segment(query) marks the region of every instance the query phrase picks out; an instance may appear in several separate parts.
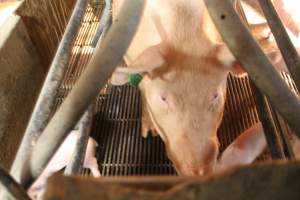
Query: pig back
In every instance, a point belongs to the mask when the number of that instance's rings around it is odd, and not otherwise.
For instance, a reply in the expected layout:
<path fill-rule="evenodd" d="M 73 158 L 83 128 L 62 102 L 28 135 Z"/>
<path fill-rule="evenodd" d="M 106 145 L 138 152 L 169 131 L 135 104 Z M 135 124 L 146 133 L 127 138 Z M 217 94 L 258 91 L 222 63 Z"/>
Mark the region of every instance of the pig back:
<path fill-rule="evenodd" d="M 140 23 L 137 30 L 135 35 L 124 57 L 126 64 L 128 64 L 138 57 L 138 55 L 142 53 L 147 47 L 160 43 L 162 40 L 155 27 L 155 25 L 152 19 L 151 18 L 150 13 L 146 12 L 143 12 Z M 117 16 L 122 7 L 124 0 L 113 0 L 112 12 L 113 20 L 114 22 L 117 18 Z M 144 11 L 149 9 L 149 1 L 146 1 L 146 4 L 144 8 Z"/>

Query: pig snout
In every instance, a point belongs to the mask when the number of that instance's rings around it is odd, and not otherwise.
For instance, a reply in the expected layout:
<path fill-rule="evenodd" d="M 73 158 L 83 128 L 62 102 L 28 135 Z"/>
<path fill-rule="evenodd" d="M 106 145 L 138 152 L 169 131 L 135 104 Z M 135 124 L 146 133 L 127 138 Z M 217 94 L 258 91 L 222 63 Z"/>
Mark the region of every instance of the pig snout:
<path fill-rule="evenodd" d="M 172 144 L 167 146 L 167 152 L 168 156 L 173 162 L 177 172 L 181 175 L 187 176 L 191 176 L 200 175 L 200 176 L 209 174 L 213 172 L 216 164 L 218 149 L 218 139 L 209 139 L 209 141 L 188 142 L 184 139 L 179 139 L 176 144 Z"/>

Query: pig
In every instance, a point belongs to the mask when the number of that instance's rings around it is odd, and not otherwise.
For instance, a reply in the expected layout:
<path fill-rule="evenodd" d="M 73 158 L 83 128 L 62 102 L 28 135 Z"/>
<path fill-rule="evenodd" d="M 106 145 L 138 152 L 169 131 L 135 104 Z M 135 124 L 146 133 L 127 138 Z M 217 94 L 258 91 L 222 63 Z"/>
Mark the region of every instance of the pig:
<path fill-rule="evenodd" d="M 71 132 L 64 141 L 58 150 L 50 161 L 41 175 L 33 184 L 28 191 L 28 195 L 33 199 L 39 199 L 43 192 L 45 188 L 47 179 L 52 174 L 60 170 L 66 166 L 69 162 L 72 156 L 75 149 L 78 138 L 78 131 L 71 131 Z M 98 166 L 97 160 L 95 157 L 95 151 L 97 144 L 95 140 L 90 137 L 88 140 L 83 167 L 90 169 L 94 177 L 100 177 L 100 172 Z"/>
<path fill-rule="evenodd" d="M 267 145 L 265 138 L 263 129 L 261 123 L 257 123 L 244 132 L 231 144 L 226 148 L 217 163 L 215 172 L 218 173 L 231 169 L 234 167 L 245 165 L 249 164 L 256 160 L 258 156 L 262 154 Z M 297 160 L 300 160 L 300 141 L 298 137 L 293 134 L 289 137 L 291 146 Z"/>
<path fill-rule="evenodd" d="M 165 144 L 167 154 L 177 171 L 181 175 L 203 175 L 213 172 L 216 164 L 219 145 L 216 133 L 222 118 L 226 93 L 226 79 L 229 71 L 238 72 L 237 63 L 231 53 L 221 39 L 214 25 L 202 0 L 147 0 L 139 26 L 132 42 L 124 57 L 128 68 L 117 68 L 111 79 L 111 84 L 120 85 L 128 83 L 133 74 L 138 74 L 143 77 L 138 86 L 141 91 L 143 103 L 142 126 L 142 135 L 146 137 L 150 129 L 154 135 L 159 135 Z M 123 0 L 113 0 L 113 18 L 116 19 Z M 262 37 L 263 40 L 268 40 L 268 37 Z"/>
<path fill-rule="evenodd" d="M 226 78 L 234 63 L 234 58 L 221 40 L 209 16 L 203 1 L 199 0 L 147 0 L 138 30 L 124 58 L 129 68 L 117 68 L 111 79 L 111 84 L 120 85 L 127 83 L 130 75 L 137 73 L 141 74 L 143 78 L 139 85 L 143 101 L 142 135 L 146 136 L 149 129 L 154 130 L 162 139 L 166 147 L 167 154 L 179 174 L 184 175 L 202 175 L 212 172 L 215 165 L 218 153 L 218 141 L 216 133 L 222 118 L 226 93 Z M 114 1 L 113 12 L 117 12 L 119 1 Z"/>

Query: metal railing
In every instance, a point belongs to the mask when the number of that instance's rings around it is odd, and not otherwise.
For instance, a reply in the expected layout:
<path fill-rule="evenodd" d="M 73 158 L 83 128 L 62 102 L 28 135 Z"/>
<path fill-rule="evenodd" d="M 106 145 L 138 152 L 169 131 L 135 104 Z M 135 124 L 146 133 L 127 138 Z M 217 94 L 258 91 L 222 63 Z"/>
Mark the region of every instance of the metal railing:
<path fill-rule="evenodd" d="M 234 9 L 232 2 L 229 0 L 220 1 L 216 0 L 204 0 L 211 17 L 220 33 L 223 39 L 233 54 L 242 65 L 254 83 L 263 94 L 267 97 L 269 101 L 289 124 L 298 137 L 300 137 L 300 102 L 297 98 L 291 91 L 280 75 L 275 69 L 259 45 L 253 38 L 251 34 Z"/>
<path fill-rule="evenodd" d="M 98 43 L 94 53 L 86 69 L 77 82 L 74 87 L 48 124 L 50 111 L 54 101 L 55 95 L 59 86 L 65 71 L 65 67 L 69 59 L 70 50 L 79 27 L 88 0 L 78 0 L 64 35 L 52 64 L 41 93 L 29 123 L 24 137 L 11 171 L 12 176 L 27 190 L 36 178 L 38 178 L 55 152 L 90 104 L 97 95 L 99 91 L 106 83 L 117 66 L 120 62 L 130 43 L 136 30 L 144 5 L 145 0 L 126 0 L 122 9 L 116 21 L 109 30 L 106 37 L 101 39 Z M 230 0 L 205 0 L 209 12 L 217 28 L 221 34 L 225 42 L 237 58 L 243 65 L 253 81 L 257 86 L 261 92 L 265 94 L 271 103 L 287 121 L 299 138 L 300 136 L 300 103 L 296 96 L 292 93 L 253 38 L 236 13 Z M 298 80 L 297 68 L 293 68 L 288 60 L 292 60 L 298 63 L 299 57 L 293 54 L 292 56 L 284 56 L 288 65 L 298 84 Z M 85 142 L 87 136 L 81 135 Z M 285 50 L 279 45 L 283 54 Z M 268 21 L 273 21 L 273 19 L 267 17 Z M 281 39 L 276 40 L 284 40 L 287 38 Z M 264 8 L 268 10 L 272 8 Z"/>

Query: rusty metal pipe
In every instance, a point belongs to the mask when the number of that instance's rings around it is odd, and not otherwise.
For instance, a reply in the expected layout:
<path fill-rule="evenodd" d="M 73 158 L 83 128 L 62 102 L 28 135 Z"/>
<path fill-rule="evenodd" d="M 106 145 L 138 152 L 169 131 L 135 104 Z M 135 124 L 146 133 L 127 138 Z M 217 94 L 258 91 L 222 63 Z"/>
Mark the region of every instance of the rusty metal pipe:
<path fill-rule="evenodd" d="M 65 174 L 68 175 L 74 175 L 79 174 L 85 158 L 85 154 L 89 137 L 92 123 L 93 113 L 93 103 L 84 114 L 79 122 L 78 132 L 79 134 L 78 139 L 76 143 L 75 151 L 73 152 L 72 157 L 68 165 L 65 170 Z"/>
<path fill-rule="evenodd" d="M 6 198 L 2 196 L 5 195 L 9 194 L 9 196 L 15 199 L 22 200 L 30 200 L 30 199 L 26 192 L 11 176 L 1 167 L 0 168 L 0 183 L 1 187 L 0 196 L 1 199 L 6 199 Z M 3 192 L 5 191 L 6 193 L 4 194 Z"/>
<path fill-rule="evenodd" d="M 87 4 L 87 0 L 78 0 L 75 6 L 65 32 L 59 46 L 49 70 L 32 114 L 20 146 L 17 153 L 13 164 L 10 173 L 15 178 L 17 182 L 21 183 L 21 173 L 23 169 L 24 163 L 28 160 L 34 144 L 37 140 L 49 121 L 49 116 L 55 101 L 56 95 L 59 87 L 64 76 L 69 59 L 71 50 L 81 23 Z"/>
<path fill-rule="evenodd" d="M 242 22 L 233 7 L 232 3 L 228 0 L 218 1 L 220 0 L 205 0 L 205 3 L 212 18 L 223 39 L 236 58 L 238 59 L 248 73 L 252 80 L 260 90 L 261 92 L 265 94 L 270 102 L 286 120 L 299 138 L 300 136 L 300 102 L 290 90 L 287 85 L 280 76 L 262 50 L 257 42 L 253 38 L 251 34 Z"/>
<path fill-rule="evenodd" d="M 279 48 L 287 67 L 296 85 L 298 90 L 300 90 L 300 58 L 297 51 L 288 35 L 288 34 L 275 9 L 271 1 L 269 0 L 259 0 L 260 5 L 269 25 L 272 32 L 275 38 L 277 44 Z"/>
<path fill-rule="evenodd" d="M 100 90 L 106 83 L 121 60 L 131 41 L 137 28 L 144 4 L 144 0 L 126 0 L 124 3 L 117 20 L 112 26 L 108 32 L 102 43 L 98 43 L 94 53 L 86 69 L 77 82 L 61 106 L 57 111 L 41 135 L 34 148 L 30 159 L 25 168 L 22 179 L 25 188 L 28 188 L 33 181 L 39 176 L 55 152 L 66 137 L 69 132 L 74 126 L 91 102 L 98 94 Z"/>

